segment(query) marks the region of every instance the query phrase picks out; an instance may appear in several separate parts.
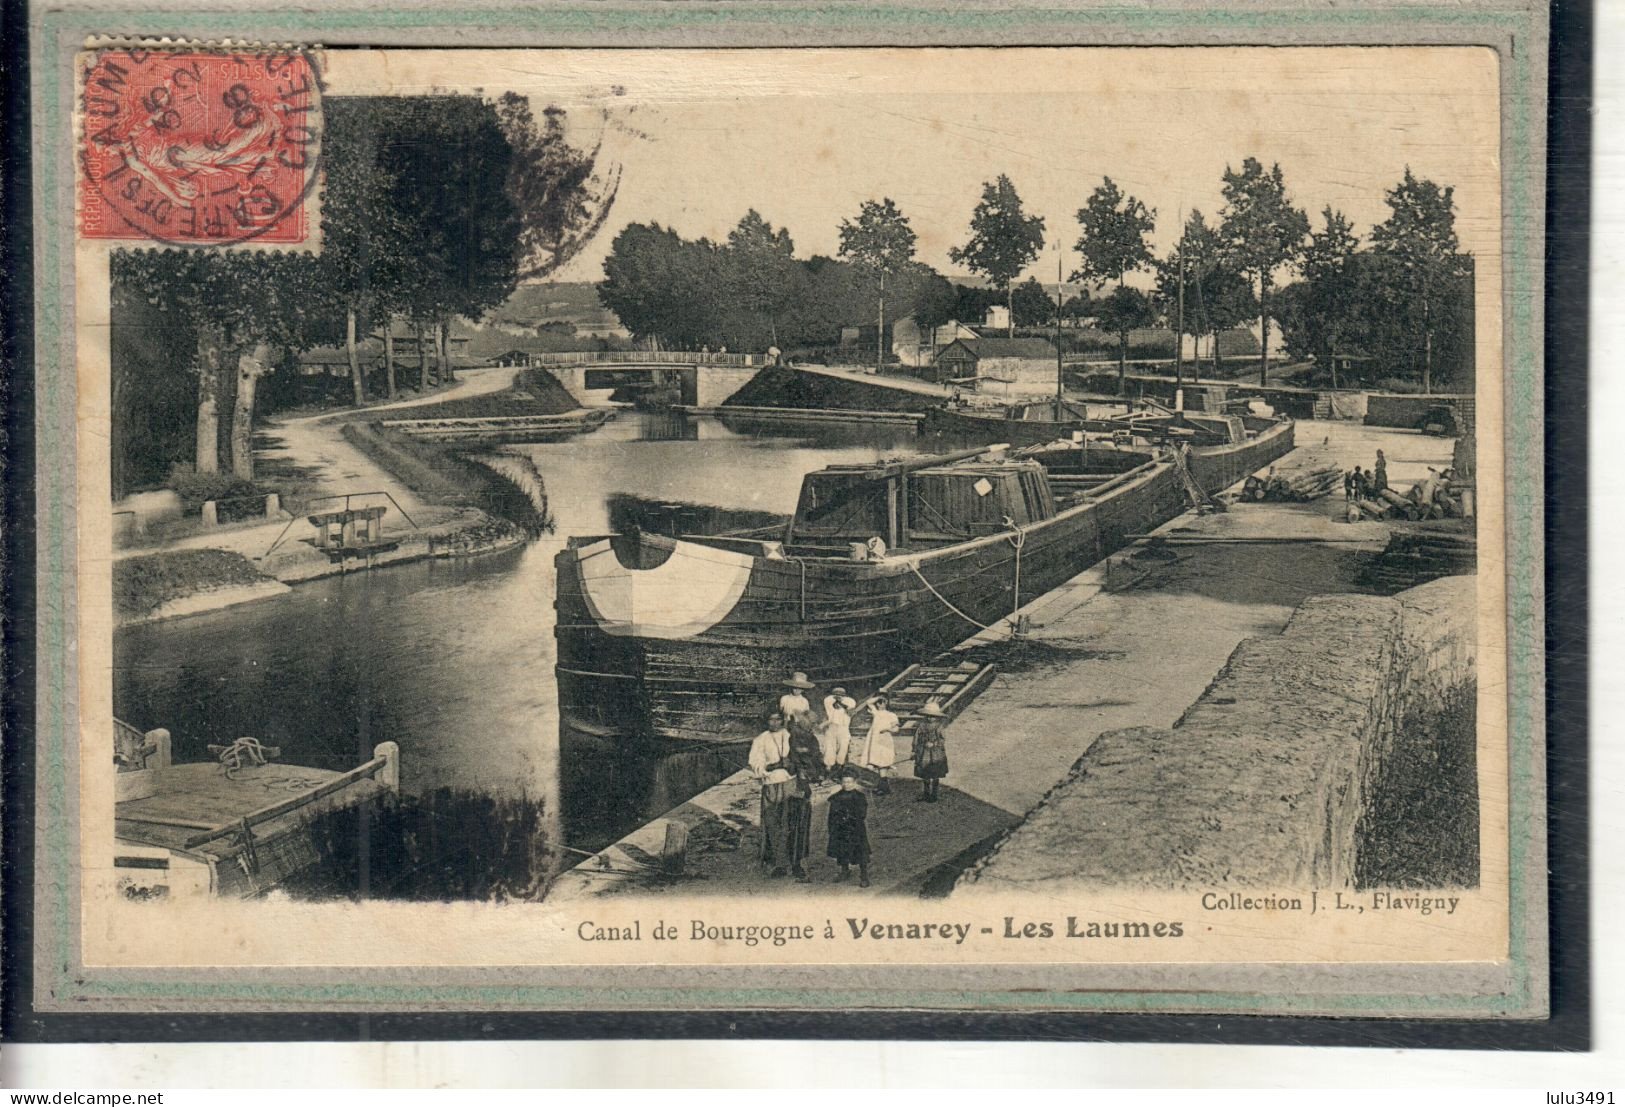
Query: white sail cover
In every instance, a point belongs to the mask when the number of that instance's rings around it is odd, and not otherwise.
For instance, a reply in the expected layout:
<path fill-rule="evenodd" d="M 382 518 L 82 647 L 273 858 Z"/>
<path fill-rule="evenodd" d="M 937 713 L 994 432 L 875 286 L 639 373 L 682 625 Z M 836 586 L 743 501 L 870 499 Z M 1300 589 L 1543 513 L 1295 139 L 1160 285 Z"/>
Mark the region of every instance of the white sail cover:
<path fill-rule="evenodd" d="M 608 538 L 579 548 L 577 553 L 586 604 L 606 634 L 671 639 L 690 638 L 715 625 L 731 611 L 746 589 L 754 560 L 753 556 L 680 541 L 662 564 L 650 569 L 630 569 L 621 563 Z"/>

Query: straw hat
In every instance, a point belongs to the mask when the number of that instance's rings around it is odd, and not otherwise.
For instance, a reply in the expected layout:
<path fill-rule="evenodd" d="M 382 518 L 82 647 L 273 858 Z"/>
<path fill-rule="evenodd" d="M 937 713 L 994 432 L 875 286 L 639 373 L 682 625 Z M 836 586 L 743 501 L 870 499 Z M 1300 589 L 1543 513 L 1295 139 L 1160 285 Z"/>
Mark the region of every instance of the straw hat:
<path fill-rule="evenodd" d="M 939 717 L 945 717 L 945 712 L 935 699 L 931 699 L 920 710 L 920 714 L 924 716 Z"/>
<path fill-rule="evenodd" d="M 809 680 L 806 674 L 800 671 L 793 673 L 791 678 L 783 682 L 786 686 L 797 689 L 804 690 L 810 690 L 815 687 Z"/>
<path fill-rule="evenodd" d="M 844 687 L 838 686 L 832 689 L 832 695 L 837 696 L 846 696 L 846 691 Z"/>

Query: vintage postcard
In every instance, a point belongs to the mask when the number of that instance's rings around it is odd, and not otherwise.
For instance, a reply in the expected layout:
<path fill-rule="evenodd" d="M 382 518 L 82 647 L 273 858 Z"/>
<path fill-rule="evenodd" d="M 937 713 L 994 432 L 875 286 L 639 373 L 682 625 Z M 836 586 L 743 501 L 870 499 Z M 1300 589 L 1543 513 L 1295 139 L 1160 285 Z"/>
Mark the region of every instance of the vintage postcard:
<path fill-rule="evenodd" d="M 1458 24 L 1407 27 L 1377 6 L 1232 25 L 1172 11 L 1127 28 L 1000 8 L 1005 24 L 914 12 L 917 34 L 862 40 L 761 7 L 720 28 L 656 5 L 597 11 L 541 6 L 508 32 L 340 15 L 160 20 L 72 6 L 36 15 L 41 423 L 41 641 L 59 643 L 40 688 L 36 1005 L 54 1010 L 957 1009 L 1540 1017 L 1546 1006 L 1539 471 L 1544 8 L 1466 4 Z"/>

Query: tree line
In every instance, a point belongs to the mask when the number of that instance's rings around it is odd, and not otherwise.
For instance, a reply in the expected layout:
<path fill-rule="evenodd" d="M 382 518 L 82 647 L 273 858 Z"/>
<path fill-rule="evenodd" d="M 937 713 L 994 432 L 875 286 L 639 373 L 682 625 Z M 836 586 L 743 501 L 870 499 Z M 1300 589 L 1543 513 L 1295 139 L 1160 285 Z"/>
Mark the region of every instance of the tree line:
<path fill-rule="evenodd" d="M 1119 381 L 1125 377 L 1129 332 L 1160 323 L 1196 339 L 1211 337 L 1216 368 L 1219 334 L 1256 320 L 1260 336 L 1259 380 L 1266 379 L 1271 323 L 1280 323 L 1289 352 L 1334 364 L 1338 354 L 1363 353 L 1430 391 L 1437 364 L 1463 364 L 1462 345 L 1471 340 L 1472 258 L 1458 247 L 1453 189 L 1406 173 L 1384 196 L 1391 214 L 1362 240 L 1344 214 L 1327 205 L 1316 228 L 1289 195 L 1281 169 L 1250 157 L 1221 176 L 1223 206 L 1213 222 L 1198 209 L 1186 215 L 1177 243 L 1161 257 L 1151 249 L 1159 213 L 1105 177 L 1077 211 L 1076 266 L 1067 279 L 1086 286 L 1073 297 L 1052 296 L 1034 276 L 1017 283 L 1045 249 L 1045 219 L 1026 212 L 1014 184 L 1004 174 L 987 183 L 969 219 L 970 236 L 949 258 L 990 282 L 986 290 L 956 284 L 915 258 L 916 235 L 908 217 L 891 198 L 865 201 L 855 215 L 840 222 L 838 256 L 797 259 L 790 235 L 751 209 L 723 242 L 688 239 L 659 224 L 632 224 L 616 235 L 599 295 L 638 339 L 677 348 L 825 345 L 846 325 L 874 321 L 878 358 L 883 360 L 886 322 L 910 314 L 923 325 L 983 318 L 988 303 L 1002 301 L 1009 308 L 1010 328 L 1086 318 L 1118 340 Z M 1149 289 L 1129 282 L 1137 273 L 1149 280 Z"/>
<path fill-rule="evenodd" d="M 391 399 L 398 393 L 394 335 L 405 329 L 417 337 L 417 389 L 431 386 L 430 349 L 437 379 L 451 378 L 447 333 L 453 316 L 477 317 L 508 299 L 522 277 L 545 276 L 570 260 L 604 223 L 615 197 L 619 176 L 596 174 L 597 148 L 581 149 L 566 140 L 564 112 L 551 107 L 537 119 L 527 99 L 511 92 L 495 100 L 465 95 L 335 98 L 326 101 L 320 250 L 310 252 L 118 251 L 111 262 L 116 311 L 164 337 L 156 357 L 114 359 L 115 468 L 128 462 L 131 442 L 144 432 L 131 417 L 136 392 L 175 396 L 185 384 L 196 400 L 193 463 L 200 474 L 227 468 L 245 480 L 253 475 L 252 439 L 258 383 L 270 373 L 292 370 L 296 354 L 322 345 L 345 346 L 355 404 L 368 402 L 367 373 L 358 347 L 376 330 L 384 346 L 384 390 Z"/>

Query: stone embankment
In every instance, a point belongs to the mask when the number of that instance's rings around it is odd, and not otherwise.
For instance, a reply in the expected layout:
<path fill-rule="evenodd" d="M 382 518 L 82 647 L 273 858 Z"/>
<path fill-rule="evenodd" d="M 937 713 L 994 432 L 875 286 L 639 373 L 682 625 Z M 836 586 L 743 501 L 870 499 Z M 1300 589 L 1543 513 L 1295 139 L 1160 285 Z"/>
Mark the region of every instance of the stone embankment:
<path fill-rule="evenodd" d="M 1323 595 L 1302 602 L 1282 633 L 1243 641 L 1202 696 L 1171 728 L 1136 727 L 1103 733 L 1052 790 L 999 844 L 961 877 L 957 889 L 983 891 L 1035 885 L 1334 887 L 1355 885 L 1363 819 L 1372 806 L 1385 762 L 1407 720 L 1475 683 L 1475 578 L 1450 576 L 1393 596 Z"/>

